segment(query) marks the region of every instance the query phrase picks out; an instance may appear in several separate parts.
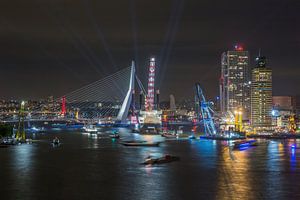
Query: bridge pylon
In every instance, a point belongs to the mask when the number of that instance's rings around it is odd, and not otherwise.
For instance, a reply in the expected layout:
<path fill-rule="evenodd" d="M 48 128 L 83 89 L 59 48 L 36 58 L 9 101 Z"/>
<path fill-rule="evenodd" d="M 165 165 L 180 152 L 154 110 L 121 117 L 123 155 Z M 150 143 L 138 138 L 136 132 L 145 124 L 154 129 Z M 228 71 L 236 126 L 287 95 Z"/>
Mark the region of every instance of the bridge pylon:
<path fill-rule="evenodd" d="M 21 141 L 25 141 L 26 137 L 25 132 L 25 127 L 24 122 L 25 114 L 24 110 L 25 112 L 25 102 L 23 101 L 22 100 L 19 112 L 19 116 L 18 127 L 15 137 L 16 139 Z"/>
<path fill-rule="evenodd" d="M 132 61 L 130 77 L 129 86 L 127 93 L 121 107 L 119 112 L 117 116 L 117 121 L 120 121 L 121 123 L 125 123 L 127 119 L 128 113 L 132 100 L 132 95 L 134 91 L 135 79 L 135 65 L 134 61 Z"/>
<path fill-rule="evenodd" d="M 64 116 L 66 115 L 66 97 L 64 96 L 62 97 L 61 108 L 61 115 Z"/>

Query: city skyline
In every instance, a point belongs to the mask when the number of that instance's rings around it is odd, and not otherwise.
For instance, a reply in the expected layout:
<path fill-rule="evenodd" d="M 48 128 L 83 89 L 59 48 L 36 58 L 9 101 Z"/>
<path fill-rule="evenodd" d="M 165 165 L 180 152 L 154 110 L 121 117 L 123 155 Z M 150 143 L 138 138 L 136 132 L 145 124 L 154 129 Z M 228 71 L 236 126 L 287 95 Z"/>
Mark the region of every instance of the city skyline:
<path fill-rule="evenodd" d="M 158 73 L 156 85 L 160 88 L 162 100 L 168 99 L 169 95 L 173 94 L 179 100 L 183 97 L 192 97 L 194 82 L 200 82 L 210 100 L 218 95 L 218 82 L 220 74 L 220 54 L 225 51 L 233 49 L 235 44 L 240 43 L 250 54 L 249 71 L 255 66 L 254 58 L 258 55 L 259 49 L 268 59 L 268 65 L 273 71 L 273 95 L 299 95 L 297 87 L 300 83 L 298 76 L 300 60 L 297 55 L 299 51 L 299 27 L 296 20 L 300 18 L 298 1 L 253 1 L 245 3 L 245 10 L 236 5 L 238 1 L 221 2 L 217 4 L 207 1 L 191 1 L 139 2 L 133 1 L 119 2 L 120 6 L 115 6 L 113 2 L 107 2 L 104 6 L 100 2 L 90 1 L 84 3 L 80 1 L 62 1 L 58 2 L 46 1 L 42 3 L 31 1 L 21 2 L 17 8 L 7 0 L 1 10 L 3 17 L 1 22 L 0 39 L 2 46 L 1 51 L 0 72 L 3 77 L 0 82 L 1 97 L 8 99 L 12 98 L 37 99 L 53 95 L 57 97 L 104 77 L 118 70 L 129 66 L 132 59 L 136 60 L 137 72 L 146 86 L 147 63 L 150 56 L 155 55 L 157 59 Z M 149 16 L 151 10 L 154 14 Z"/>
<path fill-rule="evenodd" d="M 28 0 L 24 1 L 2 0 L 0 10 L 0 161 L 1 199 L 85 199 L 174 200 L 205 199 L 209 200 L 238 199 L 300 199 L 299 185 L 300 175 L 300 55 L 300 0 L 230 0 L 222 1 L 200 0 L 154 0 L 150 1 L 134 0 Z"/>

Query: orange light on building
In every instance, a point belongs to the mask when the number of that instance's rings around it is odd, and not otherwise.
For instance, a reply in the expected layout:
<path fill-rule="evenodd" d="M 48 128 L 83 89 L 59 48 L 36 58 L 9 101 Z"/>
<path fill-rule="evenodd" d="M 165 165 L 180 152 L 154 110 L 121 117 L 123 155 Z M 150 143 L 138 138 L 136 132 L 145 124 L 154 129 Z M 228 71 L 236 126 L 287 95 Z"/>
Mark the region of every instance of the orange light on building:
<path fill-rule="evenodd" d="M 167 121 L 167 115 L 163 115 L 162 117 L 162 121 L 165 122 Z"/>

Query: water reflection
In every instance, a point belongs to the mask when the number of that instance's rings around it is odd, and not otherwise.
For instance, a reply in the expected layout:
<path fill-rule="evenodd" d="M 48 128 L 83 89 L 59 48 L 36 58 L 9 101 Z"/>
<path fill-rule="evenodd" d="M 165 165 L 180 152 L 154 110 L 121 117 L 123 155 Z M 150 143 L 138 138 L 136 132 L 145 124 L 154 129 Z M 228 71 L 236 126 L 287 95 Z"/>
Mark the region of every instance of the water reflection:
<path fill-rule="evenodd" d="M 0 177 L 6 184 L 5 190 L 0 199 L 55 199 L 60 196 L 64 199 L 169 199 L 175 200 L 180 199 L 300 199 L 299 186 L 300 175 L 299 160 L 300 148 L 291 149 L 291 145 L 295 143 L 299 147 L 299 140 L 281 141 L 260 141 L 258 146 L 242 151 L 231 151 L 229 147 L 230 142 L 225 142 L 206 140 L 165 140 L 160 136 L 145 136 L 131 133 L 125 129 L 120 129 L 119 133 L 122 139 L 137 139 L 151 141 L 165 141 L 158 147 L 127 147 L 122 145 L 116 140 L 108 137 L 94 138 L 74 132 L 36 135 L 39 142 L 35 144 L 10 147 L 5 150 L 0 148 L 0 158 L 1 162 Z M 168 154 L 180 157 L 180 161 L 161 165 L 145 166 L 140 164 L 149 155 L 158 157 Z M 59 137 L 63 144 L 58 148 L 52 148 L 50 144 L 51 140 L 55 136 Z"/>
<path fill-rule="evenodd" d="M 297 168 L 297 156 L 300 152 L 299 146 L 299 142 L 295 140 L 289 140 L 288 145 L 287 143 L 287 148 L 290 155 L 290 169 L 294 172 L 296 172 Z"/>
<path fill-rule="evenodd" d="M 12 189 L 18 192 L 15 193 L 17 194 L 12 193 L 12 199 L 15 199 L 20 198 L 19 194 L 25 194 L 29 195 L 32 188 L 32 184 L 33 182 L 34 176 L 33 176 L 35 168 L 35 161 L 34 157 L 36 148 L 33 144 L 21 144 L 23 145 L 19 145 L 12 147 L 11 152 L 11 160 L 10 167 L 12 171 L 12 182 L 13 180 Z"/>
<path fill-rule="evenodd" d="M 224 145 L 220 152 L 219 158 L 217 162 L 218 170 L 218 175 L 217 188 L 216 199 L 245 199 L 252 194 L 252 189 L 250 180 L 251 178 L 249 172 L 249 165 L 248 152 L 244 151 L 232 151 L 230 147 Z"/>
<path fill-rule="evenodd" d="M 206 168 L 214 168 L 216 167 L 216 163 L 217 155 L 216 157 L 217 152 L 217 148 L 218 146 L 216 141 L 207 140 L 203 140 L 203 139 L 201 140 L 192 140 L 191 143 L 194 144 L 190 147 L 193 148 L 193 151 L 189 153 L 191 153 L 197 160 L 197 158 L 201 160 L 201 164 L 200 162 L 201 167 Z"/>
<path fill-rule="evenodd" d="M 267 169 L 269 169 L 271 171 L 278 171 L 282 170 L 281 161 L 283 154 L 284 156 L 284 151 L 283 144 L 279 142 L 271 141 L 267 143 L 267 151 L 268 159 L 266 159 L 267 161 Z"/>

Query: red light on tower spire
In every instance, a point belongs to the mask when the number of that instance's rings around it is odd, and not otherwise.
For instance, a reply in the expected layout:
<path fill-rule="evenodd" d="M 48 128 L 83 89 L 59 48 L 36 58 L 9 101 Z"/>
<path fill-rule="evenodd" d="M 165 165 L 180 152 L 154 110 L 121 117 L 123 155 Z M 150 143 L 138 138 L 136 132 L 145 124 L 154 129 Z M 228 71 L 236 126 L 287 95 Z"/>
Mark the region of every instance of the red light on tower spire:
<path fill-rule="evenodd" d="M 242 45 L 240 44 L 236 44 L 235 46 L 235 50 L 238 51 L 243 51 L 244 49 Z"/>

